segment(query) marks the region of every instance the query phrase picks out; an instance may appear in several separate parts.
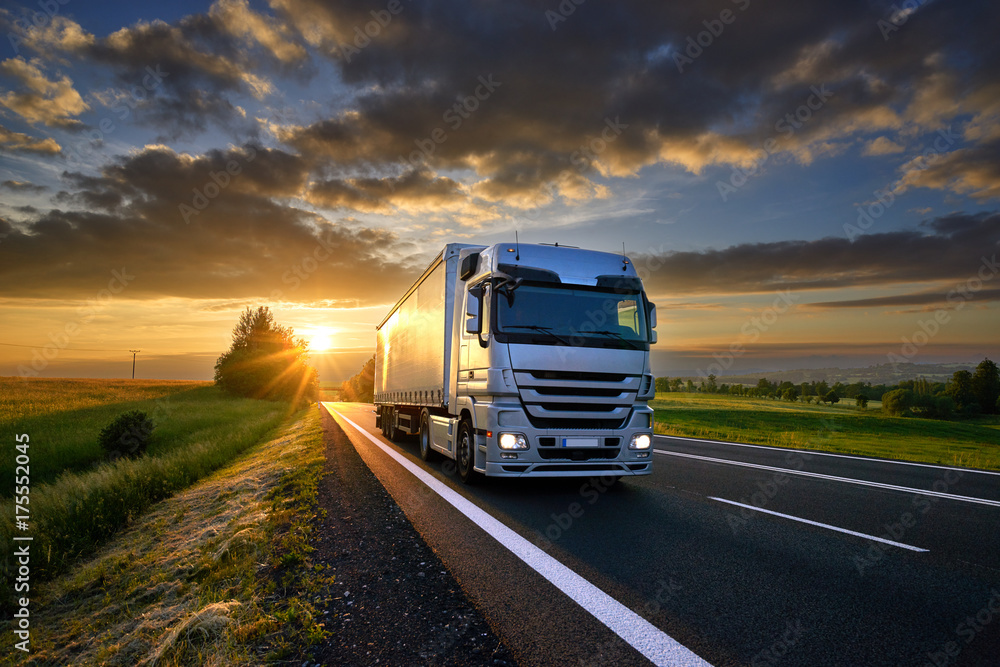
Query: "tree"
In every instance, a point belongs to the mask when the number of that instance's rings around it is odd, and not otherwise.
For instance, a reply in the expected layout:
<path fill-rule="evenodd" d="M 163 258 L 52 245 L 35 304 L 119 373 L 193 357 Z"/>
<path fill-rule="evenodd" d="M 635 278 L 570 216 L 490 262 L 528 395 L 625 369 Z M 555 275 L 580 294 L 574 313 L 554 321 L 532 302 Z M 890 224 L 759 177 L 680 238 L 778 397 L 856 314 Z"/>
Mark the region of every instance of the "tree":
<path fill-rule="evenodd" d="M 831 389 L 823 396 L 823 400 L 830 403 L 831 405 L 838 403 L 840 399 L 836 391 L 836 390 Z"/>
<path fill-rule="evenodd" d="M 696 391 L 695 386 L 692 380 L 688 379 L 686 384 L 686 388 L 687 392 L 691 392 L 692 393 Z"/>
<path fill-rule="evenodd" d="M 241 396 L 285 401 L 298 405 L 315 401 L 318 394 L 318 375 L 315 369 L 306 363 L 309 348 L 303 340 L 295 337 L 292 329 L 276 324 L 268 307 L 262 306 L 255 309 L 247 307 L 234 328 L 232 345 L 228 351 L 218 358 L 215 368 L 215 383 L 228 393 Z"/>
<path fill-rule="evenodd" d="M 986 357 L 977 367 L 971 378 L 971 389 L 976 401 L 979 405 L 981 410 L 986 413 L 995 413 L 998 399 L 1000 395 L 1000 371 L 996 363 Z"/>
<path fill-rule="evenodd" d="M 706 392 L 711 393 L 717 393 L 718 390 L 717 379 L 716 375 L 712 374 L 708 374 L 708 381 L 704 388 Z"/>
<path fill-rule="evenodd" d="M 864 394 L 858 394 L 856 397 L 856 405 L 862 409 L 866 409 L 869 401 L 868 397 Z"/>
<path fill-rule="evenodd" d="M 782 392 L 781 397 L 785 400 L 791 402 L 797 401 L 798 397 L 798 390 L 794 386 L 785 388 Z"/>
<path fill-rule="evenodd" d="M 907 389 L 895 389 L 882 395 L 882 402 L 883 410 L 888 414 L 895 416 L 902 416 L 912 407 L 914 398 L 913 392 Z"/>
<path fill-rule="evenodd" d="M 972 383 L 972 374 L 966 370 L 961 370 L 953 373 L 952 379 L 948 384 L 946 391 L 947 395 L 953 399 L 958 409 L 964 412 L 969 412 L 973 409 L 973 405 L 976 401 Z"/>
<path fill-rule="evenodd" d="M 670 387 L 672 391 L 676 392 L 680 392 L 683 385 L 683 381 L 679 378 L 675 378 L 670 381 Z"/>
<path fill-rule="evenodd" d="M 670 381 L 669 377 L 655 377 L 655 392 L 670 392 Z"/>
<path fill-rule="evenodd" d="M 375 359 L 374 355 L 366 363 L 359 373 L 342 383 L 340 391 L 340 401 L 370 403 L 374 401 L 374 381 Z"/>

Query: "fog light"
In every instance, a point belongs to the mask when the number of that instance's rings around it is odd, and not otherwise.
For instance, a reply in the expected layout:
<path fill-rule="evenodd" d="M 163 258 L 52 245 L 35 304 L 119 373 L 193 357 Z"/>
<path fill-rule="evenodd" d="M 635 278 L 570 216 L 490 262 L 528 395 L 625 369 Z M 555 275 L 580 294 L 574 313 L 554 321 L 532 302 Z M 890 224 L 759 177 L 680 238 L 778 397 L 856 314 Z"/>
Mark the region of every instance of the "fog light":
<path fill-rule="evenodd" d="M 501 449 L 506 450 L 524 450 L 528 449 L 528 443 L 526 438 L 524 435 L 517 433 L 500 433 L 498 437 L 498 444 Z"/>
<path fill-rule="evenodd" d="M 640 433 L 638 434 L 634 434 L 631 439 L 629 445 L 629 449 L 636 450 L 645 450 L 650 448 L 651 444 L 651 438 L 650 434 Z"/>

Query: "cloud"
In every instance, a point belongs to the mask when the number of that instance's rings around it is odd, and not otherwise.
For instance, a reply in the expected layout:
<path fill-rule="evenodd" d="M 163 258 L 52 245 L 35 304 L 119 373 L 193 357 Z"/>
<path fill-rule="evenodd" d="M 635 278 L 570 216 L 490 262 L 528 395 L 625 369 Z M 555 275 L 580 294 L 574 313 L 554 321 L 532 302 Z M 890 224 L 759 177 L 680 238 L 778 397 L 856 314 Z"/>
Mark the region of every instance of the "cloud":
<path fill-rule="evenodd" d="M 714 18 L 693 4 L 645 2 L 622 8 L 597 4 L 578 10 L 554 32 L 537 7 L 518 5 L 516 10 L 491 12 L 489 21 L 477 20 L 469 4 L 449 1 L 423 7 L 404 3 L 387 24 L 365 34 L 365 27 L 373 20 L 369 5 L 358 1 L 330 5 L 312 0 L 277 0 L 271 4 L 313 46 L 337 65 L 346 83 L 361 92 L 337 111 L 312 123 L 272 126 L 277 139 L 314 159 L 347 168 L 398 170 L 402 165 L 419 163 L 431 171 L 464 170 L 475 175 L 465 181 L 485 202 L 515 208 L 536 206 L 561 198 L 574 204 L 605 195 L 596 177 L 630 177 L 652 164 L 673 165 L 697 175 L 713 167 L 749 167 L 762 159 L 762 143 L 773 138 L 780 156 L 805 164 L 840 154 L 875 131 L 925 133 L 945 123 L 990 109 L 988 59 L 967 61 L 960 73 L 951 57 L 958 47 L 992 49 L 984 15 L 971 16 L 936 3 L 923 8 L 894 39 L 930 54 L 922 60 L 908 57 L 906 47 L 887 49 L 868 13 L 845 12 L 839 3 L 811 3 L 808 9 L 783 1 L 765 13 L 751 7 L 681 73 L 670 54 L 682 53 L 687 38 L 706 29 L 702 21 Z M 862 149 L 870 156 L 905 152 L 903 145 L 877 137 Z M 480 76 L 493 77 L 502 84 L 484 100 L 472 98 Z M 622 133 L 608 137 L 605 122 L 620 118 Z M 355 201 L 367 211 L 374 202 L 362 196 Z M 608 36 L 628 34 L 627 46 Z M 815 90 L 829 91 L 816 106 Z M 429 141 L 436 129 L 442 141 Z"/>
<path fill-rule="evenodd" d="M 268 50 L 276 58 L 283 63 L 292 63 L 307 59 L 307 51 L 291 37 L 291 31 L 287 25 L 253 11 L 246 0 L 219 0 L 212 5 L 209 14 L 222 28 L 234 36 L 242 39 L 249 45 L 259 44 Z"/>
<path fill-rule="evenodd" d="M 47 155 L 59 154 L 61 149 L 58 143 L 52 138 L 38 139 L 23 133 L 15 132 L 0 125 L 0 151 L 31 153 Z"/>
<path fill-rule="evenodd" d="M 962 148 L 943 154 L 934 156 L 930 159 L 915 158 L 902 167 L 903 175 L 898 184 L 897 193 L 912 187 L 922 187 L 945 190 L 968 195 L 982 201 L 1000 198 L 1000 138 L 985 144 L 968 148 Z"/>
<path fill-rule="evenodd" d="M 873 140 L 866 142 L 861 153 L 867 156 L 876 156 L 901 153 L 905 150 L 903 146 L 891 140 L 884 136 L 880 136 Z"/>
<path fill-rule="evenodd" d="M 948 297 L 950 293 L 954 297 L 960 293 L 944 292 L 930 292 L 912 293 L 880 297 L 808 303 L 803 305 L 813 308 L 826 309 L 857 308 L 879 308 L 901 306 L 938 306 L 948 308 L 954 308 L 952 304 L 948 303 Z M 973 292 L 966 290 L 961 293 L 961 303 L 968 300 L 985 301 L 995 301 L 1000 300 L 1000 288 L 990 288 Z"/>
<path fill-rule="evenodd" d="M 920 230 L 903 231 L 864 235 L 853 241 L 840 237 L 830 237 L 812 241 L 786 241 L 737 245 L 722 249 L 633 256 L 634 266 L 647 272 L 646 286 L 652 295 L 762 293 L 784 290 L 823 289 L 967 279 L 976 276 L 984 255 L 990 258 L 1000 247 L 1000 212 L 973 215 L 957 214 L 936 219 Z"/>
<path fill-rule="evenodd" d="M 16 80 L 26 89 L 18 92 L 11 91 L 0 96 L 0 104 L 17 113 L 30 123 L 63 128 L 78 129 L 82 128 L 82 123 L 74 118 L 90 108 L 74 88 L 72 80 L 65 75 L 58 79 L 51 80 L 46 77 L 38 60 L 28 62 L 21 56 L 0 62 L 0 72 Z"/>
<path fill-rule="evenodd" d="M 0 295 L 47 298 L 95 298 L 107 285 L 114 270 L 133 276 L 121 298 L 176 296 L 194 298 L 264 299 L 309 301 L 356 297 L 363 306 L 391 302 L 408 284 L 425 259 L 406 260 L 415 251 L 391 232 L 367 228 L 348 218 L 333 223 L 309 211 L 276 201 L 302 189 L 306 172 L 295 155 L 251 145 L 209 152 L 202 156 L 181 155 L 164 146 L 150 146 L 105 167 L 99 177 L 66 172 L 64 202 L 82 204 L 81 208 L 55 209 L 37 215 L 16 228 L 4 222 L 6 237 L 0 247 Z M 207 204 L 185 222 L 180 205 L 194 206 L 195 192 L 208 193 Z"/>
<path fill-rule="evenodd" d="M 7 189 L 16 192 L 21 192 L 40 193 L 48 190 L 47 186 L 20 181 L 10 180 L 5 180 L 0 185 L 0 189 Z"/>
<path fill-rule="evenodd" d="M 136 106 L 138 120 L 165 130 L 171 138 L 206 130 L 210 121 L 229 129 L 250 133 L 256 128 L 244 119 L 242 108 L 231 98 L 245 94 L 260 101 L 274 93 L 273 72 L 285 74 L 302 64 L 308 55 L 287 26 L 270 17 L 254 12 L 244 0 L 218 0 L 206 14 L 191 14 L 172 24 L 159 20 L 141 21 L 100 38 L 90 34 L 71 19 L 59 16 L 42 30 L 31 30 L 24 43 L 37 52 L 58 59 L 64 54 L 75 60 L 111 68 L 125 90 L 144 84 L 149 97 Z M 150 86 L 147 67 L 163 73 L 155 86 Z"/>

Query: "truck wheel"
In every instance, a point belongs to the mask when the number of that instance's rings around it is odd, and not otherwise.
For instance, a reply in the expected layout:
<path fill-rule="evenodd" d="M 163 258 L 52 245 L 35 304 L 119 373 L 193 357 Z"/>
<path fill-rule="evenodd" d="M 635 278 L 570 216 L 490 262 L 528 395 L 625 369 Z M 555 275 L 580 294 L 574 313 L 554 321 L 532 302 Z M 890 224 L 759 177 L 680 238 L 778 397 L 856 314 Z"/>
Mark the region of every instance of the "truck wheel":
<path fill-rule="evenodd" d="M 381 432 L 384 436 L 388 438 L 389 434 L 388 425 L 390 417 L 390 410 L 387 406 L 383 406 L 380 408 L 381 412 L 380 427 Z"/>
<path fill-rule="evenodd" d="M 435 453 L 430 446 L 430 436 L 429 415 L 426 410 L 421 413 L 419 432 L 419 447 L 421 459 L 425 461 L 431 461 L 435 459 Z"/>
<path fill-rule="evenodd" d="M 477 480 L 478 474 L 474 469 L 474 461 L 476 444 L 471 425 L 466 421 L 462 421 L 459 426 L 457 438 L 456 455 L 456 459 L 459 475 L 463 483 L 468 484 L 474 484 Z"/>

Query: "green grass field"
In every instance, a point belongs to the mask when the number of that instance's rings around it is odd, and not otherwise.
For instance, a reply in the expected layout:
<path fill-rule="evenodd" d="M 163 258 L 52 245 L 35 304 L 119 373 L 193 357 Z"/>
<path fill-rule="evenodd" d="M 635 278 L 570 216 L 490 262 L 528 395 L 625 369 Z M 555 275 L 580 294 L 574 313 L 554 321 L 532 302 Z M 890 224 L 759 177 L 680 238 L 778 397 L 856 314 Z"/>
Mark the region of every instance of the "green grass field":
<path fill-rule="evenodd" d="M 27 433 L 30 438 L 30 527 L 35 553 L 46 553 L 45 560 L 33 561 L 33 576 L 46 576 L 59 571 L 80 555 L 91 552 L 107 538 L 136 519 L 154 503 L 193 483 L 259 442 L 290 417 L 287 404 L 229 397 L 207 382 L 92 380 L 69 380 L 0 378 L 0 433 L 9 438 L 0 467 L 0 479 L 11 480 L 0 488 L 0 539 L 8 542 L 13 532 L 14 434 Z M 98 443 L 98 432 L 117 415 L 129 409 L 145 410 L 156 423 L 146 456 L 107 461 Z"/>
<path fill-rule="evenodd" d="M 852 405 L 818 405 L 707 394 L 661 393 L 649 404 L 655 409 L 655 432 L 663 434 L 863 455 L 894 459 L 977 468 L 1000 470 L 1000 417 L 985 417 L 974 420 L 947 421 L 905 417 L 887 417 L 870 402 L 868 410 L 860 410 Z"/>

